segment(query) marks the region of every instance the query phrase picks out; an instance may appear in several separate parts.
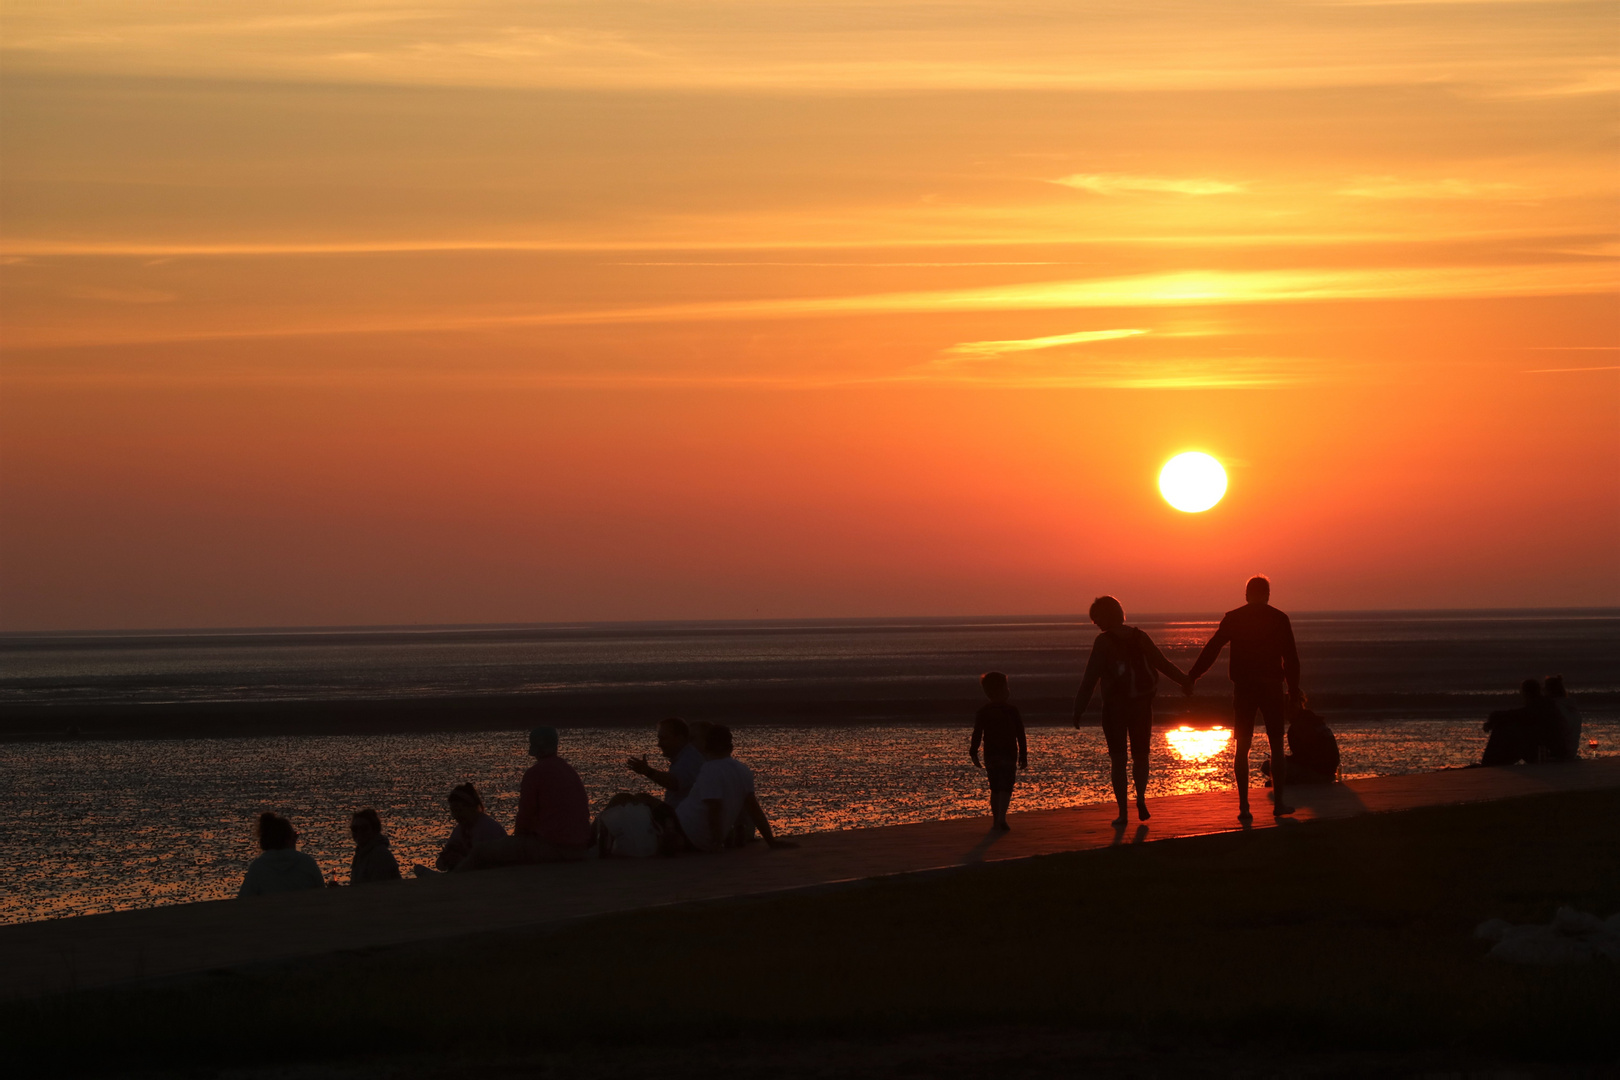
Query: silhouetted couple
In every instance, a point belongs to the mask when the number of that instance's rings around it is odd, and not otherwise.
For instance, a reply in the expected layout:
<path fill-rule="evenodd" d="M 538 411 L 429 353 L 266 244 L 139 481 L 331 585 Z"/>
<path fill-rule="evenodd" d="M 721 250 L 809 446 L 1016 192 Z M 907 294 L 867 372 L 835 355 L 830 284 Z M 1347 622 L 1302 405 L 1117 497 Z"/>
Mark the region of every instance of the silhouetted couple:
<path fill-rule="evenodd" d="M 1274 764 L 1274 815 L 1293 813 L 1283 797 L 1287 770 L 1284 748 L 1286 714 L 1290 701 L 1300 704 L 1300 664 L 1289 618 L 1270 604 L 1270 580 L 1258 575 L 1247 582 L 1245 606 L 1227 612 L 1187 675 L 1182 673 L 1140 629 L 1127 626 L 1121 602 L 1110 596 L 1099 597 L 1090 608 L 1091 619 L 1101 631 L 1095 640 L 1073 711 L 1077 729 L 1094 691 L 1101 684 L 1103 701 L 1103 728 L 1112 767 L 1112 784 L 1119 812 L 1114 825 L 1122 828 L 1128 821 L 1127 748 L 1139 820 L 1149 819 L 1145 798 L 1148 776 L 1154 700 L 1159 672 L 1169 676 L 1190 696 L 1198 679 L 1213 666 L 1225 646 L 1231 645 L 1230 674 L 1234 689 L 1234 773 L 1239 799 L 1239 819 L 1252 820 L 1248 796 L 1248 759 L 1257 714 L 1263 718 Z"/>
<path fill-rule="evenodd" d="M 1568 698 L 1562 676 L 1549 676 L 1544 684 L 1528 678 L 1521 685 L 1522 703 L 1518 708 L 1492 712 L 1482 726 L 1489 736 L 1480 764 L 1487 766 L 1511 765 L 1520 762 L 1575 760 L 1578 756 L 1581 727 L 1580 715 Z"/>

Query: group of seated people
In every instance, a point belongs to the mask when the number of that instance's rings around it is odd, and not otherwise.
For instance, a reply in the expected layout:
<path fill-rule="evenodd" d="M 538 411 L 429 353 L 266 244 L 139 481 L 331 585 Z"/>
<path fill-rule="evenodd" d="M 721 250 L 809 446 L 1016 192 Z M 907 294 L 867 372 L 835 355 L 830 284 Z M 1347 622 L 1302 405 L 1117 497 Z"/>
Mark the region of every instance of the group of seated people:
<path fill-rule="evenodd" d="M 1542 681 L 1527 678 L 1521 685 L 1522 702 L 1520 707 L 1492 712 L 1482 726 L 1489 736 L 1480 763 L 1484 766 L 1512 765 L 1520 762 L 1569 761 L 1578 758 L 1582 725 L 1580 714 L 1568 697 L 1562 675 L 1553 675 Z"/>
<path fill-rule="evenodd" d="M 510 834 L 485 811 L 483 800 L 470 782 L 454 787 L 447 799 L 455 825 L 432 866 L 416 865 L 412 871 L 419 877 L 508 865 L 583 860 L 594 849 L 600 856 L 645 858 L 688 851 L 716 851 L 750 842 L 757 833 L 770 848 L 797 846 L 776 836 L 756 797 L 751 769 L 733 757 L 733 732 L 725 725 L 666 720 L 658 725 L 658 747 L 670 765 L 666 771 L 651 766 L 646 757 L 628 759 L 626 766 L 664 789 L 664 796 L 626 792 L 615 794 L 593 822 L 584 785 L 575 769 L 558 755 L 558 732 L 544 726 L 529 732 L 529 752 L 536 760 L 523 776 L 514 826 Z M 313 857 L 296 849 L 298 834 L 287 818 L 267 812 L 258 819 L 258 838 L 262 853 L 249 868 L 237 896 L 244 897 L 322 887 L 328 884 Z M 353 885 L 401 879 L 401 872 L 375 809 L 355 811 L 349 824 L 355 847 L 350 876 Z"/>

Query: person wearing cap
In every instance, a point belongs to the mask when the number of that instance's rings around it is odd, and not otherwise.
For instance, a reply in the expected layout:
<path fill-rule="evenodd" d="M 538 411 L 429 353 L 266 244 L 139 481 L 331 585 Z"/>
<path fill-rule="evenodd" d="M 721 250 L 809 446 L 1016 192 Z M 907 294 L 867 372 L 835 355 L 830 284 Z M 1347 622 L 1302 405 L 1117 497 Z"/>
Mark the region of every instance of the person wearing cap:
<path fill-rule="evenodd" d="M 456 867 L 458 871 L 524 863 L 571 861 L 585 858 L 590 838 L 590 814 L 588 798 L 578 773 L 558 754 L 558 733 L 553 727 L 539 727 L 530 732 L 529 751 L 536 761 L 526 772 L 521 783 L 519 805 L 511 836 L 477 842 L 468 856 Z"/>

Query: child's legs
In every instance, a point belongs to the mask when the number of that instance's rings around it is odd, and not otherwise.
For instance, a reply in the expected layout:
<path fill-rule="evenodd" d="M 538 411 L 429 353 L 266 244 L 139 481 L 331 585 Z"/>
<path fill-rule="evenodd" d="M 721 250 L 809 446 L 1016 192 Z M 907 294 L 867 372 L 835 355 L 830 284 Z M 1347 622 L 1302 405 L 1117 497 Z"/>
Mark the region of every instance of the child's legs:
<path fill-rule="evenodd" d="M 1016 760 L 994 760 L 986 759 L 986 768 L 991 790 L 991 804 L 993 816 L 999 821 L 1005 814 L 1011 799 L 1017 771 Z"/>

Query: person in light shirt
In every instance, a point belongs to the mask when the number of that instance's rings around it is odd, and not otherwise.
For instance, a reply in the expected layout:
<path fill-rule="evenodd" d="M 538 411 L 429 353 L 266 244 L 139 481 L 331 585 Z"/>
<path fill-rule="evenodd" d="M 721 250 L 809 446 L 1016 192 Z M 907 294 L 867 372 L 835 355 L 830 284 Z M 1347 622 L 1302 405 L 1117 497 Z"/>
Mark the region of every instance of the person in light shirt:
<path fill-rule="evenodd" d="M 790 848 L 798 845 L 775 837 L 755 794 L 753 775 L 750 769 L 732 756 L 733 742 L 731 730 L 725 725 L 709 725 L 704 735 L 702 749 L 706 760 L 690 793 L 676 809 L 683 832 L 690 846 L 700 851 L 717 851 L 723 848 L 744 814 L 751 821 L 770 848 Z"/>
<path fill-rule="evenodd" d="M 324 876 L 313 858 L 306 853 L 296 850 L 298 835 L 288 819 L 277 814 L 266 812 L 259 817 L 257 835 L 262 854 L 250 865 L 238 893 L 239 898 L 262 896 L 279 893 L 322 888 L 325 884 Z"/>

